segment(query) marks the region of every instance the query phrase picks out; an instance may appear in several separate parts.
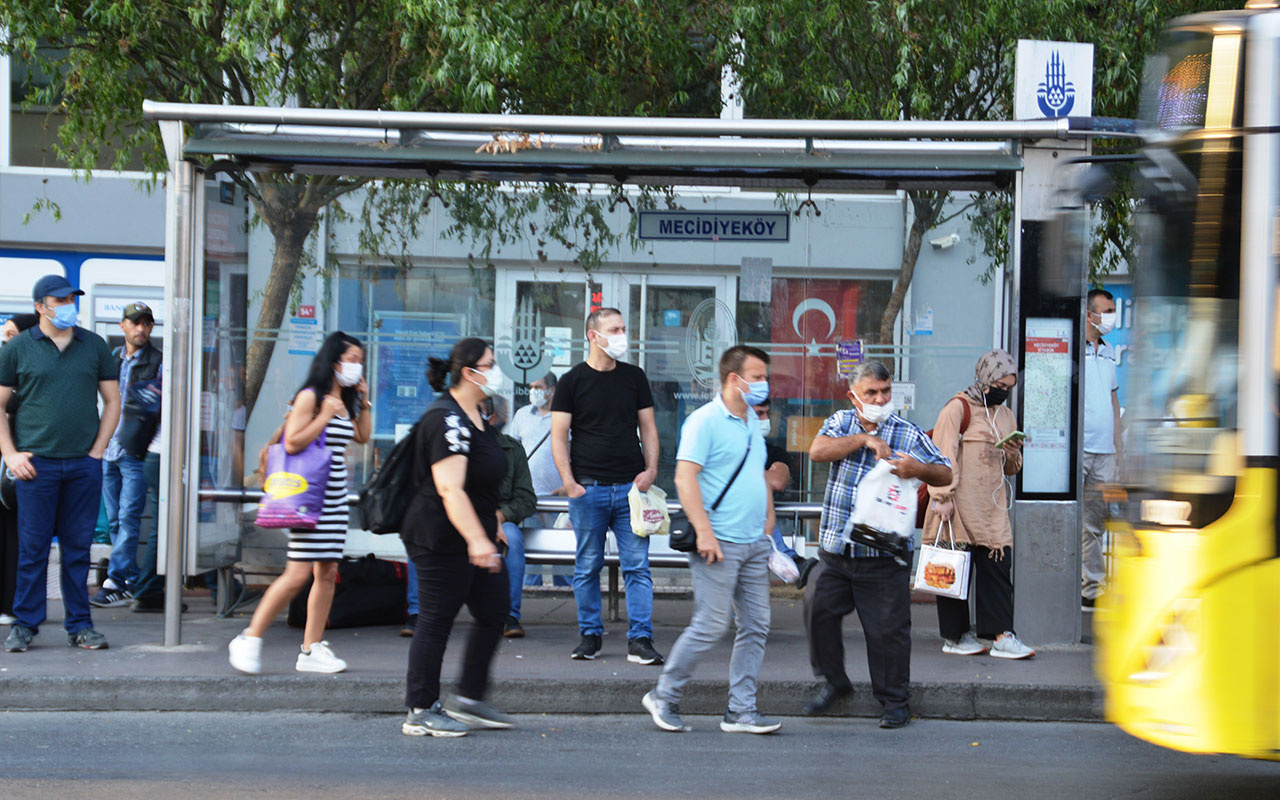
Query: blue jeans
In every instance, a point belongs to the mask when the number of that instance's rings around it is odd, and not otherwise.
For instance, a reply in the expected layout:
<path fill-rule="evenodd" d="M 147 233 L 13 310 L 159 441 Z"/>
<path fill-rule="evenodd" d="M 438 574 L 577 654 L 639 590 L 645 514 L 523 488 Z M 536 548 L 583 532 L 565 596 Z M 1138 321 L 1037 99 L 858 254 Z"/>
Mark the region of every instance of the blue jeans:
<path fill-rule="evenodd" d="M 55 459 L 33 456 L 30 460 L 38 475 L 30 481 L 17 481 L 19 538 L 17 587 L 14 602 L 14 615 L 20 624 L 35 631 L 46 618 L 47 572 L 51 541 L 56 534 L 60 545 L 61 587 L 65 610 L 64 627 L 70 634 L 92 627 L 87 586 L 91 544 L 102 491 L 103 470 L 100 460 L 87 457 Z"/>
<path fill-rule="evenodd" d="M 138 554 L 139 531 L 147 493 L 143 460 L 123 453 L 117 461 L 104 460 L 102 464 L 103 476 L 103 493 L 112 548 L 107 577 L 117 588 L 133 590 L 139 575 Z"/>
<path fill-rule="evenodd" d="M 419 612 L 419 592 L 417 574 L 417 570 L 411 557 L 407 562 L 407 581 L 406 586 L 407 614 L 410 616 L 416 616 Z"/>
<path fill-rule="evenodd" d="M 777 548 L 781 552 L 785 555 L 793 559 L 797 557 L 797 552 L 787 544 L 782 534 L 776 529 L 771 533 L 771 537 Z"/>
<path fill-rule="evenodd" d="M 612 529 L 617 543 L 624 584 L 629 625 L 628 640 L 652 636 L 653 589 L 649 563 L 649 539 L 636 536 L 631 529 L 628 496 L 632 483 L 612 485 L 588 485 L 584 496 L 569 499 L 569 513 L 576 540 L 576 554 L 573 580 L 580 634 L 603 635 L 603 627 L 599 575 L 603 566 L 606 530 Z"/>

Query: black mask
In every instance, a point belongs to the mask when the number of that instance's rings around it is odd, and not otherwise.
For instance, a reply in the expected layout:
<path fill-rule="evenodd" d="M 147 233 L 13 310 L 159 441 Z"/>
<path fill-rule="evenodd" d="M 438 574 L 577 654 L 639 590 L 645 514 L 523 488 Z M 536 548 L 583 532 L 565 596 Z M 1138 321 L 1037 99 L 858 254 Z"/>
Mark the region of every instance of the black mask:
<path fill-rule="evenodd" d="M 1006 401 L 1009 395 L 1009 389 L 997 386 L 993 386 L 986 392 L 987 406 L 993 406 L 1000 405 Z"/>

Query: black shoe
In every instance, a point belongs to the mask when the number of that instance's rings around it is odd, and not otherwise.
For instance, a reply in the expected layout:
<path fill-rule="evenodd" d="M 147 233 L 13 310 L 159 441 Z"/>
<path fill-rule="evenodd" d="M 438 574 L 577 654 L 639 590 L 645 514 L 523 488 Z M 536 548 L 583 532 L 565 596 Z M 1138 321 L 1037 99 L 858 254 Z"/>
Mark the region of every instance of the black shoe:
<path fill-rule="evenodd" d="M 879 723 L 879 727 L 883 729 L 894 729 L 906 726 L 910 720 L 910 713 L 907 707 L 886 710 L 883 714 Z"/>
<path fill-rule="evenodd" d="M 794 585 L 798 589 L 802 589 L 806 586 L 809 576 L 813 569 L 818 564 L 818 559 L 814 558 L 802 559 L 799 565 L 799 576 Z"/>
<path fill-rule="evenodd" d="M 399 633 L 400 636 L 408 638 L 413 636 L 416 628 L 418 614 L 410 614 L 407 618 Z"/>
<path fill-rule="evenodd" d="M 165 609 L 165 602 L 163 598 L 157 600 L 147 599 L 137 599 L 135 598 L 130 607 L 131 611 L 138 613 L 163 613 Z M 185 602 L 181 604 L 181 611 L 184 613 L 188 611 L 188 607 Z"/>
<path fill-rule="evenodd" d="M 578 645 L 571 654 L 571 659 L 578 660 L 594 660 L 600 651 L 602 646 L 602 636 L 594 634 L 583 634 Z"/>
<path fill-rule="evenodd" d="M 803 713 L 808 716 L 818 715 L 826 712 L 838 701 L 852 693 L 852 688 L 840 689 L 826 682 L 811 701 L 805 706 Z"/>
<path fill-rule="evenodd" d="M 515 617 L 509 615 L 503 629 L 503 636 L 506 638 L 524 638 L 525 632 L 520 623 Z"/>
<path fill-rule="evenodd" d="M 1081 597 L 1081 606 L 1082 610 L 1091 610 L 1095 608 L 1096 602 L 1096 598 Z"/>
<path fill-rule="evenodd" d="M 651 637 L 639 637 L 628 641 L 628 662 L 646 665 L 655 665 L 660 666 L 664 664 L 663 656 L 655 649 Z"/>

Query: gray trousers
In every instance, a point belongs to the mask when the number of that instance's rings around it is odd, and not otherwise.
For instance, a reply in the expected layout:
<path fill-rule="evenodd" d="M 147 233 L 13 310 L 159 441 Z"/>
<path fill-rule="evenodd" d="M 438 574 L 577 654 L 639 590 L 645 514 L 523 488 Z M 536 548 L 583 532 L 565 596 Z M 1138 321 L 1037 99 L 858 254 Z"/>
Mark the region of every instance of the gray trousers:
<path fill-rule="evenodd" d="M 762 665 L 771 617 L 768 562 L 772 544 L 764 536 L 748 544 L 718 541 L 725 559 L 709 566 L 697 553 L 689 553 L 694 590 L 694 609 L 692 619 L 670 651 L 655 690 L 656 697 L 674 704 L 678 702 L 701 657 L 725 636 L 736 619 L 736 633 L 730 663 L 729 712 L 737 713 L 756 709 L 757 676 Z"/>
<path fill-rule="evenodd" d="M 1096 600 L 1106 579 L 1103 539 L 1106 516 L 1106 506 L 1098 484 L 1116 483 L 1119 479 L 1119 469 L 1116 455 L 1084 452 L 1083 457 L 1083 473 L 1084 517 L 1081 542 L 1082 568 L 1082 597 Z"/>

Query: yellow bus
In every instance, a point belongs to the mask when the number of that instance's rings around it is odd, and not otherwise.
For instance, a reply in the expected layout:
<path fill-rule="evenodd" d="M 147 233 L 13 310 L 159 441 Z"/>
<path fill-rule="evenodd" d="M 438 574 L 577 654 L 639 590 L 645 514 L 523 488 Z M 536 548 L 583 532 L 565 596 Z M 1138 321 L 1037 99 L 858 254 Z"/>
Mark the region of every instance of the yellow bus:
<path fill-rule="evenodd" d="M 1183 17 L 1169 25 L 1162 47 L 1149 63 L 1141 117 L 1146 125 L 1142 158 L 1129 175 L 1136 194 L 1139 255 L 1133 271 L 1136 319 L 1130 354 L 1132 397 L 1125 415 L 1127 514 L 1113 522 L 1112 572 L 1095 614 L 1098 672 L 1106 690 L 1107 718 L 1137 737 L 1177 750 L 1280 759 L 1280 523 L 1277 511 L 1279 328 L 1276 317 L 1280 252 L 1280 14 L 1271 3 L 1251 3 L 1245 10 Z"/>

